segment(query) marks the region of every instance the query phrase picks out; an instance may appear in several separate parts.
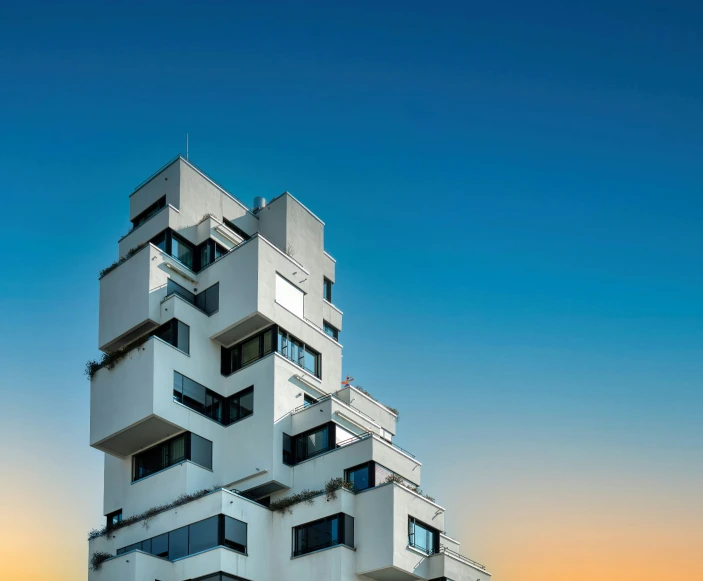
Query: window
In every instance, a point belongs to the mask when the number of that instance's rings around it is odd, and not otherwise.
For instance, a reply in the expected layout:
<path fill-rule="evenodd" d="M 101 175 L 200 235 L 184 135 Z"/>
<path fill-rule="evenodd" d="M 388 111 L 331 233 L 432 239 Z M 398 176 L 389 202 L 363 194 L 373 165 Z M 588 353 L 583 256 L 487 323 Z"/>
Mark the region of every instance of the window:
<path fill-rule="evenodd" d="M 308 459 L 335 448 L 335 438 L 337 427 L 332 421 L 292 437 L 285 434 L 283 436 L 283 462 L 290 465 L 294 465 Z"/>
<path fill-rule="evenodd" d="M 122 522 L 122 509 L 117 510 L 106 515 L 106 524 L 107 530 L 111 528 Z"/>
<path fill-rule="evenodd" d="M 335 340 L 338 341 L 339 330 L 327 322 L 328 321 L 323 321 L 323 329 L 326 334 Z"/>
<path fill-rule="evenodd" d="M 167 282 L 167 291 L 166 295 L 169 296 L 172 294 L 176 294 L 191 304 L 195 304 L 195 295 L 171 279 L 169 278 Z"/>
<path fill-rule="evenodd" d="M 215 283 L 215 284 L 195 295 L 194 304 L 209 315 L 214 313 L 219 310 L 219 283 Z"/>
<path fill-rule="evenodd" d="M 221 374 L 228 375 L 240 369 L 245 366 L 254 362 L 270 353 L 274 350 L 274 326 L 264 331 L 253 336 L 238 344 L 228 348 L 221 348 Z"/>
<path fill-rule="evenodd" d="M 307 394 L 304 394 L 304 407 L 306 408 L 311 406 L 318 402 L 318 400 L 311 396 Z"/>
<path fill-rule="evenodd" d="M 161 339 L 171 345 L 186 353 L 189 353 L 189 326 L 176 319 L 171 319 L 170 321 L 155 330 L 151 335 Z"/>
<path fill-rule="evenodd" d="M 253 387 L 250 387 L 230 397 L 230 422 L 234 422 L 249 416 L 253 414 L 254 401 L 253 400 Z"/>
<path fill-rule="evenodd" d="M 276 272 L 275 287 L 275 301 L 289 311 L 302 318 L 304 314 L 304 292 L 296 286 L 277 273 Z"/>
<path fill-rule="evenodd" d="M 325 277 L 323 279 L 323 298 L 327 301 L 332 303 L 332 288 L 334 283 Z"/>
<path fill-rule="evenodd" d="M 219 546 L 226 547 L 242 553 L 246 553 L 247 547 L 247 524 L 226 515 L 220 514 L 192 524 L 146 540 L 118 549 L 116 553 L 120 555 L 135 550 L 140 550 L 157 556 L 174 560 L 201 552 Z M 221 579 L 239 579 L 234 577 L 224 577 Z"/>
<path fill-rule="evenodd" d="M 251 239 L 249 235 L 244 231 L 229 220 L 223 217 L 223 221 L 226 226 L 245 240 Z"/>
<path fill-rule="evenodd" d="M 298 556 L 325 548 L 342 544 L 354 548 L 354 518 L 343 513 L 339 513 L 322 519 L 298 526 L 293 528 L 293 556 Z"/>
<path fill-rule="evenodd" d="M 171 247 L 169 254 L 191 270 L 193 267 L 193 245 L 174 233 L 171 233 Z"/>
<path fill-rule="evenodd" d="M 317 377 L 321 377 L 321 359 L 318 353 L 282 329 L 278 328 L 278 352 L 291 361 Z"/>
<path fill-rule="evenodd" d="M 174 370 L 174 381 L 173 396 L 174 400 L 198 412 L 223 425 L 227 425 L 253 414 L 253 386 L 226 398 Z"/>
<path fill-rule="evenodd" d="M 370 488 L 374 486 L 373 478 L 374 474 L 372 468 L 371 463 L 365 463 L 365 464 L 349 469 L 345 471 L 345 481 L 352 483 L 354 491 L 361 491 Z"/>
<path fill-rule="evenodd" d="M 438 553 L 439 549 L 439 531 L 419 521 L 413 517 L 409 517 L 409 545 L 422 551 L 428 554 Z"/>
<path fill-rule="evenodd" d="M 156 202 L 147 208 L 139 214 L 131 221 L 133 226 L 132 228 L 133 230 L 139 227 L 166 206 L 166 196 L 163 196 Z"/>
<path fill-rule="evenodd" d="M 247 537 L 247 524 L 241 521 L 235 519 L 228 516 L 224 516 L 224 538 L 223 545 L 243 553 L 246 553 Z"/>
<path fill-rule="evenodd" d="M 219 282 L 197 294 L 192 293 L 171 279 L 168 279 L 167 286 L 167 297 L 173 294 L 177 294 L 187 302 L 197 307 L 203 311 L 209 316 L 219 309 Z"/>
<path fill-rule="evenodd" d="M 212 442 L 190 432 L 186 432 L 139 453 L 133 456 L 133 482 L 151 475 L 183 461 L 190 460 L 208 469 L 212 469 Z"/>
<path fill-rule="evenodd" d="M 188 554 L 193 554 L 214 547 L 218 545 L 218 538 L 219 516 L 214 516 L 189 526 L 189 547 Z"/>
<path fill-rule="evenodd" d="M 226 248 L 212 239 L 209 239 L 198 245 L 195 254 L 195 267 L 196 271 L 206 267 L 228 252 Z"/>

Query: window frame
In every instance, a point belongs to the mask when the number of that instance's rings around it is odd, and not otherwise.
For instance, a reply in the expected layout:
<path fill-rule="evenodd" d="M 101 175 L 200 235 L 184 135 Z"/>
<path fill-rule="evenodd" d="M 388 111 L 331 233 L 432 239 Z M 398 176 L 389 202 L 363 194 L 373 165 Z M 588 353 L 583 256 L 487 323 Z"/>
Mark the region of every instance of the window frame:
<path fill-rule="evenodd" d="M 344 545 L 354 549 L 354 517 L 342 512 L 341 512 L 292 527 L 292 542 L 291 549 L 292 557 L 298 557 L 336 546 Z M 328 542 L 316 545 L 312 547 L 307 546 L 305 548 L 299 547 L 299 532 L 307 532 L 308 529 L 321 524 L 329 528 L 329 531 L 322 531 L 331 538 Z M 333 533 L 332 522 L 336 520 L 336 539 L 332 540 Z M 305 540 L 306 546 L 309 541 Z"/>
<path fill-rule="evenodd" d="M 332 304 L 332 298 L 333 294 L 332 290 L 334 282 L 327 278 L 328 277 L 323 277 L 323 299 Z"/>
<path fill-rule="evenodd" d="M 410 515 L 408 517 L 408 545 L 411 547 L 428 555 L 438 554 L 439 550 L 440 532 L 441 531 Z M 432 546 L 429 551 L 425 550 L 416 543 L 415 538 L 416 532 L 410 530 L 414 527 L 417 528 L 418 526 L 425 531 L 425 534 L 433 533 L 432 542 Z"/>
<path fill-rule="evenodd" d="M 131 459 L 132 465 L 132 476 L 131 483 L 134 484 L 179 464 L 186 462 L 191 462 L 204 469 L 212 471 L 213 461 L 214 456 L 213 449 L 213 442 L 196 434 L 196 436 L 210 443 L 210 468 L 192 460 L 191 437 L 192 432 L 187 431 L 165 440 L 132 455 Z M 148 457 L 147 454 L 151 454 L 162 459 L 166 457 L 166 462 L 161 464 L 157 469 L 143 475 L 139 475 L 139 463 L 142 458 Z M 183 456 L 176 459 L 171 457 L 172 452 L 171 445 L 182 437 L 184 441 L 183 444 L 184 449 Z"/>

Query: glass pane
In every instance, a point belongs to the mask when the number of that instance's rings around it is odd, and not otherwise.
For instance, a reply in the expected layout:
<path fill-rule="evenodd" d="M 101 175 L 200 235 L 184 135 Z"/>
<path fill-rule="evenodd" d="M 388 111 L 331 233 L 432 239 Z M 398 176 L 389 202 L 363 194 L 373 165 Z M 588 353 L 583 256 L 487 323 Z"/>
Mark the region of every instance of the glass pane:
<path fill-rule="evenodd" d="M 307 543 L 306 550 L 310 551 L 325 547 L 330 545 L 331 536 L 330 535 L 330 521 L 322 521 L 307 526 Z"/>
<path fill-rule="evenodd" d="M 174 399 L 179 402 L 183 402 L 183 377 L 179 372 L 174 372 Z"/>
<path fill-rule="evenodd" d="M 239 418 L 242 418 L 252 414 L 254 405 L 254 399 L 253 390 L 247 393 L 243 394 L 239 397 Z"/>
<path fill-rule="evenodd" d="M 151 553 L 157 556 L 164 557 L 168 557 L 168 545 L 169 547 L 168 539 L 169 535 L 167 533 L 151 538 Z"/>
<path fill-rule="evenodd" d="M 348 479 L 353 485 L 355 489 L 360 491 L 369 488 L 369 466 L 368 464 L 364 466 L 348 472 Z"/>
<path fill-rule="evenodd" d="M 247 524 L 241 521 L 225 516 L 225 546 L 226 546 L 241 552 L 246 552 L 247 546 Z"/>
<path fill-rule="evenodd" d="M 176 347 L 186 353 L 189 353 L 189 326 L 185 324 L 180 321 L 176 321 L 177 327 L 177 342 Z"/>
<path fill-rule="evenodd" d="M 219 310 L 219 282 L 214 285 L 206 290 L 206 309 L 205 309 L 208 314 L 211 314 L 218 310 Z"/>
<path fill-rule="evenodd" d="M 188 526 L 169 532 L 169 547 L 168 560 L 174 560 L 178 558 L 185 557 L 188 553 Z"/>
<path fill-rule="evenodd" d="M 152 549 L 152 541 L 151 539 L 147 539 L 141 543 L 141 550 L 148 553 L 151 553 Z"/>
<path fill-rule="evenodd" d="M 212 442 L 195 434 L 191 433 L 191 461 L 204 467 L 212 470 Z"/>
<path fill-rule="evenodd" d="M 288 341 L 287 337 L 283 332 L 279 331 L 278 340 L 278 349 L 281 354 L 288 357 Z"/>
<path fill-rule="evenodd" d="M 192 554 L 218 546 L 218 534 L 219 516 L 214 516 L 205 520 L 190 525 L 189 529 L 189 554 Z"/>
<path fill-rule="evenodd" d="M 328 450 L 328 430 L 326 425 L 324 428 L 313 433 L 306 437 L 307 447 L 307 456 L 310 457 Z"/>
<path fill-rule="evenodd" d="M 269 329 L 264 333 L 263 338 L 263 354 L 270 353 L 273 349 L 273 330 Z"/>
<path fill-rule="evenodd" d="M 344 536 L 343 541 L 347 546 L 354 547 L 354 518 L 350 516 L 345 514 L 343 515 L 344 523 Z"/>
<path fill-rule="evenodd" d="M 191 408 L 202 412 L 205 410 L 206 398 L 206 388 L 203 386 L 186 377 L 183 377 L 183 403 Z"/>
<path fill-rule="evenodd" d="M 329 522 L 329 544 L 333 545 L 338 544 L 339 540 L 339 517 L 333 517 Z"/>
<path fill-rule="evenodd" d="M 166 249 L 166 244 L 165 246 L 166 239 L 165 232 L 162 232 L 154 237 L 151 241 L 152 245 L 153 244 L 163 251 L 167 250 Z"/>
<path fill-rule="evenodd" d="M 317 372 L 316 364 L 317 360 L 317 356 L 313 353 L 307 349 L 305 349 L 304 354 L 304 363 L 303 367 L 308 371 L 314 374 Z"/>
<path fill-rule="evenodd" d="M 181 263 L 190 268 L 192 267 L 192 251 L 191 246 L 172 235 L 172 249 L 171 253 L 174 258 L 178 259 Z"/>
<path fill-rule="evenodd" d="M 243 366 L 255 360 L 259 357 L 259 337 L 257 336 L 241 345 L 241 365 Z"/>
<path fill-rule="evenodd" d="M 207 242 L 201 249 L 201 269 L 207 265 L 212 261 L 211 256 L 211 251 L 210 246 Z"/>
<path fill-rule="evenodd" d="M 222 412 L 223 408 L 222 403 L 222 398 L 218 395 L 213 392 L 208 391 L 206 398 L 206 409 L 205 413 L 210 417 L 216 421 L 222 422 Z"/>

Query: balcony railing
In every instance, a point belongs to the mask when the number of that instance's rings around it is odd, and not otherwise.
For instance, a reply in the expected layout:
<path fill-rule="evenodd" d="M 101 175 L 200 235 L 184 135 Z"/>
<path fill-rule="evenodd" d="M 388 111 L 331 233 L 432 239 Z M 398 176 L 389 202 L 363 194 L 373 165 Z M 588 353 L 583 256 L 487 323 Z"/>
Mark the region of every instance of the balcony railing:
<path fill-rule="evenodd" d="M 435 554 L 441 554 L 443 553 L 453 557 L 459 560 L 466 562 L 471 565 L 485 571 L 486 567 L 483 565 L 450 549 L 444 545 L 440 545 L 439 551 Z"/>
<path fill-rule="evenodd" d="M 298 413 L 304 410 L 314 406 L 318 404 L 328 400 L 333 399 L 342 404 L 351 408 L 356 412 L 368 419 L 376 423 L 376 420 L 367 414 L 360 410 L 354 406 L 342 400 L 334 394 L 330 393 L 323 396 L 319 398 L 313 403 L 307 403 L 297 407 L 292 410 L 292 414 Z"/>

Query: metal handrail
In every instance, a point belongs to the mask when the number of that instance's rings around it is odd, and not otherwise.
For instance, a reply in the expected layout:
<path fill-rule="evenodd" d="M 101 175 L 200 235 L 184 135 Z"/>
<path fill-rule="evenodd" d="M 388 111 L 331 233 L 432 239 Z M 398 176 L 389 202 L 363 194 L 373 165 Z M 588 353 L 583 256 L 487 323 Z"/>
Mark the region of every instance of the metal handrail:
<path fill-rule="evenodd" d="M 485 566 L 446 547 L 445 545 L 441 545 L 437 554 L 444 553 L 454 557 L 461 560 L 468 562 L 470 564 L 483 570 L 487 570 Z"/>
<path fill-rule="evenodd" d="M 376 420 L 370 416 L 366 414 L 354 406 L 345 401 L 340 398 L 334 393 L 329 393 L 317 399 L 317 401 L 313 403 L 305 404 L 298 406 L 291 411 L 291 414 L 294 414 L 314 406 L 318 404 L 328 400 L 332 398 L 345 405 L 351 408 L 361 415 L 374 422 L 375 424 Z"/>

